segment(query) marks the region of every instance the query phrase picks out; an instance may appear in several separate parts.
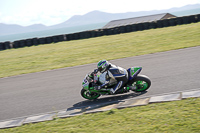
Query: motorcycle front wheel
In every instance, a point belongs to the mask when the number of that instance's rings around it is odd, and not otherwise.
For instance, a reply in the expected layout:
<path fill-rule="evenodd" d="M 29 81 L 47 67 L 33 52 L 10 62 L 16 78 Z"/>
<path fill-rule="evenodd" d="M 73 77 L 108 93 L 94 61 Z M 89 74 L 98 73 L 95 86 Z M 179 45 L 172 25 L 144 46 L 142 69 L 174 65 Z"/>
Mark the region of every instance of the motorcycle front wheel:
<path fill-rule="evenodd" d="M 133 87 L 137 88 L 132 91 L 138 92 L 142 92 L 147 90 L 147 88 L 148 90 L 151 85 L 151 82 L 149 78 L 147 76 L 143 75 L 139 75 L 133 79 L 129 84 L 131 86 L 135 86 Z"/>
<path fill-rule="evenodd" d="M 97 99 L 100 95 L 100 94 L 93 92 L 88 92 L 87 90 L 83 89 L 81 91 L 81 96 L 86 99 L 92 100 Z"/>

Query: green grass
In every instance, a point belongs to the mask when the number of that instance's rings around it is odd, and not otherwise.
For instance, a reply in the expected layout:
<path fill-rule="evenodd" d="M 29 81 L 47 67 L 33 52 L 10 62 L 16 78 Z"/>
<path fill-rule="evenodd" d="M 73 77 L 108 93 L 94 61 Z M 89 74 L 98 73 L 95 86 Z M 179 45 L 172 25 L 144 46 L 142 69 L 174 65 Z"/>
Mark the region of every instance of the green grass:
<path fill-rule="evenodd" d="M 106 59 L 108 60 L 141 55 L 158 52 L 189 47 L 196 46 L 200 46 L 200 23 L 196 23 L 192 24 L 184 25 L 179 26 L 141 31 L 123 34 L 114 35 L 110 36 L 105 36 L 94 38 L 79 40 L 69 41 L 52 44 L 35 46 L 22 48 L 18 49 L 13 49 L 2 51 L 0 51 L 0 77 L 4 77 L 22 74 L 54 69 L 73 66 L 91 63 L 97 62 L 102 59 Z"/>
<path fill-rule="evenodd" d="M 115 109 L 101 113 L 89 114 L 62 119 L 58 118 L 51 121 L 44 122 L 24 125 L 20 127 L 5 129 L 0 130 L 1 133 L 23 133 L 21 132 L 28 133 L 95 133 L 129 133 L 127 132 L 136 133 L 200 133 L 200 98 L 190 98 L 185 100 L 170 102 L 151 104 L 144 106 L 140 106 L 131 108 L 121 109 Z"/>

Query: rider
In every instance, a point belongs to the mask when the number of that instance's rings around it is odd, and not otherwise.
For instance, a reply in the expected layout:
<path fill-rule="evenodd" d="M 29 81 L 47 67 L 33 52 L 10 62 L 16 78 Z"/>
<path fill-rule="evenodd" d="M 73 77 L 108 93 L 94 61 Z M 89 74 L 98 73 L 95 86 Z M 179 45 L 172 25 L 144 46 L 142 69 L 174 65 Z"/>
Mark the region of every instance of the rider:
<path fill-rule="evenodd" d="M 105 83 L 99 86 L 97 86 L 94 88 L 98 90 L 104 87 L 110 86 L 114 86 L 110 89 L 111 94 L 117 93 L 118 90 L 122 88 L 123 88 L 125 92 L 126 91 L 126 87 L 124 87 L 125 85 L 128 81 L 128 73 L 126 69 L 116 66 L 112 64 L 105 60 L 102 60 L 98 62 L 97 67 L 98 69 L 93 73 L 97 73 L 98 71 L 103 74 L 100 74 L 106 77 L 105 78 Z"/>

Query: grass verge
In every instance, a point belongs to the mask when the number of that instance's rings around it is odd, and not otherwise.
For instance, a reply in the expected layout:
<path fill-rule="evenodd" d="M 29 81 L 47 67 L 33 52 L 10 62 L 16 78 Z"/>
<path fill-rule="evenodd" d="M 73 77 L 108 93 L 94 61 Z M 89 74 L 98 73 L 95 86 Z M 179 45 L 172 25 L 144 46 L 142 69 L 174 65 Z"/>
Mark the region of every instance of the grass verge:
<path fill-rule="evenodd" d="M 13 49 L 2 51 L 0 51 L 0 63 L 1 61 L 0 70 L 0 78 L 10 76 L 41 71 L 54 69 L 73 66 L 91 63 L 99 61 L 101 59 L 105 59 L 109 60 L 114 59 L 134 56 L 152 53 L 177 49 L 195 46 L 200 46 L 200 30 L 200 23 L 191 24 L 171 27 L 141 31 L 123 34 L 86 39 L 62 42 L 54 44 L 43 45 L 28 47 L 17 49 Z"/>
<path fill-rule="evenodd" d="M 128 132 L 145 133 L 158 133 L 156 132 L 162 133 L 166 132 L 173 133 L 200 133 L 200 98 L 190 98 L 185 100 L 169 102 L 162 103 L 150 104 L 146 106 L 140 106 L 131 108 L 121 109 L 115 109 L 101 113 L 87 114 L 82 115 L 69 118 L 61 119 L 55 119 L 52 121 L 43 122 L 39 123 L 23 125 L 24 126 L 13 128 L 0 130 L 0 132 L 5 133 L 19 133 L 23 132 L 30 133 L 46 133 L 48 132 L 52 133 L 56 132 L 61 133 L 94 133 L 92 132 L 105 133 L 107 132 L 112 133 L 124 133 Z"/>

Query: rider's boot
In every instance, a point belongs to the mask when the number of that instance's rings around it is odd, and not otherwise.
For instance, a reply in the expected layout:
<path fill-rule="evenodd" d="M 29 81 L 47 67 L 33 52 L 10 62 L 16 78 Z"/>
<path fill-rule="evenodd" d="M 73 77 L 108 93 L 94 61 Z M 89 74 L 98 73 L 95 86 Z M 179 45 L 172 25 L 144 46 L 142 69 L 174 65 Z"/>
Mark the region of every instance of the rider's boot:
<path fill-rule="evenodd" d="M 115 94 L 116 91 L 121 88 L 121 87 L 123 83 L 123 81 L 119 81 L 121 82 L 117 82 L 119 83 L 115 85 L 116 86 L 110 89 L 110 94 Z"/>
<path fill-rule="evenodd" d="M 112 87 L 110 90 L 110 94 L 114 94 L 116 92 Z"/>

